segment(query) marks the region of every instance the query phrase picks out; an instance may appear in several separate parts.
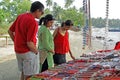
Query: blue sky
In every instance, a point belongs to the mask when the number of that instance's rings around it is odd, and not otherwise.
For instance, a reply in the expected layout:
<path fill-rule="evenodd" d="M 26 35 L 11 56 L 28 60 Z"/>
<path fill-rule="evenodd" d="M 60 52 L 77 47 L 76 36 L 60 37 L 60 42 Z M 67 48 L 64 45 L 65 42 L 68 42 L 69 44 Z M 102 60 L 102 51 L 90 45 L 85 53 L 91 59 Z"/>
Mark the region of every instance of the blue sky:
<path fill-rule="evenodd" d="M 91 0 L 91 17 L 96 17 L 94 18 L 98 17 L 102 17 L 105 18 L 106 12 L 106 0 Z M 120 0 L 109 0 L 109 17 L 110 19 L 113 18 L 115 19 L 119 18 L 120 20 L 120 9 L 119 11 L 120 5 Z M 72 4 L 74 5 L 78 8 L 82 7 L 82 4 L 83 0 L 74 0 L 76 1 Z M 54 0 L 52 1 L 56 2 L 61 6 L 65 5 L 64 4 L 64 0 Z M 45 2 L 47 0 L 38 0 L 41 2 L 45 5 L 46 5 Z M 31 0 L 31 1 L 35 2 L 33 1 L 39 1 L 37 0 Z"/>

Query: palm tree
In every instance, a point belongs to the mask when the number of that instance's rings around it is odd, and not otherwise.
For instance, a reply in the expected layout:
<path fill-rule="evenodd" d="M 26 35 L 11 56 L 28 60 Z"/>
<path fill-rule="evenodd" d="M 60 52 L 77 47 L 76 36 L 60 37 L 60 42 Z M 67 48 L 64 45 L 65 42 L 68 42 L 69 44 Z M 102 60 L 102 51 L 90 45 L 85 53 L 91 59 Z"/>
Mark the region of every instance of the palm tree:
<path fill-rule="evenodd" d="M 55 1 L 53 7 L 53 12 L 52 12 L 54 16 L 56 19 L 56 20 L 61 21 L 62 11 L 63 11 L 61 7 L 59 6 L 58 5 Z"/>
<path fill-rule="evenodd" d="M 76 0 L 65 0 L 65 8 L 67 8 Z"/>
<path fill-rule="evenodd" d="M 52 0 L 46 0 L 46 4 L 49 8 L 49 10 L 52 5 Z"/>

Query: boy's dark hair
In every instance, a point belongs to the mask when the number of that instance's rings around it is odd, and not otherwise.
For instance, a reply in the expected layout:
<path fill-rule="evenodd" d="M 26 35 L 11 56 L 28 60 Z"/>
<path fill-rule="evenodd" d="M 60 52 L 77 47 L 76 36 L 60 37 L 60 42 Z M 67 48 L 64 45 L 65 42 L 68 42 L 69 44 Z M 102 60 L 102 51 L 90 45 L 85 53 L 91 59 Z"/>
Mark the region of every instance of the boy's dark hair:
<path fill-rule="evenodd" d="M 62 22 L 61 27 L 65 26 L 63 25 L 69 26 L 73 26 L 73 22 L 71 20 L 67 20 L 64 22 Z"/>
<path fill-rule="evenodd" d="M 48 14 L 44 17 L 42 17 L 39 21 L 39 25 L 41 25 L 43 21 L 44 25 L 49 21 L 54 20 L 56 19 L 52 16 L 54 15 Z"/>
<path fill-rule="evenodd" d="M 42 11 L 44 10 L 44 6 L 41 2 L 37 1 L 33 2 L 31 5 L 30 12 L 35 12 L 38 8 L 41 12 Z"/>

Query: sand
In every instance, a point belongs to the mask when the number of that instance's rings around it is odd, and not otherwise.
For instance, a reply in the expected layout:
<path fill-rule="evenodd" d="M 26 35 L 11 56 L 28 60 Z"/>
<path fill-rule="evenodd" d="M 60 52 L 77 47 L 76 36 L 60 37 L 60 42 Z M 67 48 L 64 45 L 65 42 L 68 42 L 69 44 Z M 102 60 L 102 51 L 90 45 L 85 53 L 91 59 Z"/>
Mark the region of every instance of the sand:
<path fill-rule="evenodd" d="M 10 38 L 7 46 L 5 46 L 5 40 L 0 40 L 0 80 L 19 80 L 20 72 L 18 70 L 16 58 L 14 51 L 13 47 L 14 48 L 12 41 L 11 42 Z M 99 42 L 101 41 L 96 40 L 92 40 L 92 47 L 91 49 L 87 48 L 85 49 L 87 50 L 82 50 L 82 38 L 81 34 L 83 33 L 79 32 L 74 32 L 70 31 L 70 44 L 71 50 L 73 54 L 76 58 L 80 58 L 79 57 L 82 53 L 86 53 L 94 51 L 103 49 L 103 45 Z M 67 56 L 67 60 L 71 60 L 70 55 L 69 57 L 69 53 Z M 113 48 L 113 45 L 111 45 L 110 49 Z"/>

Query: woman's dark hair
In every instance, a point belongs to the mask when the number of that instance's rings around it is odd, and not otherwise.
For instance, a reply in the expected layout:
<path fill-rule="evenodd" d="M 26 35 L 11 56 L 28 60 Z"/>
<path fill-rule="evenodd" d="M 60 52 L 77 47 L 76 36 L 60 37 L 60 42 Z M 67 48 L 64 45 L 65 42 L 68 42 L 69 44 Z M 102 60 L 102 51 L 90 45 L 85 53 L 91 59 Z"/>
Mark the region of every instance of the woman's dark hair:
<path fill-rule="evenodd" d="M 61 25 L 61 27 L 63 27 L 65 22 L 62 22 Z"/>
<path fill-rule="evenodd" d="M 42 25 L 42 22 L 45 26 L 46 25 L 48 21 L 55 20 L 55 19 L 51 14 L 47 14 L 44 18 L 43 16 L 39 21 L 39 25 Z"/>
<path fill-rule="evenodd" d="M 33 2 L 31 5 L 30 12 L 35 12 L 38 8 L 41 12 L 42 11 L 44 10 L 44 6 L 41 2 L 37 1 Z"/>
<path fill-rule="evenodd" d="M 66 21 L 61 23 L 61 27 L 65 26 L 63 25 L 68 26 L 73 26 L 73 22 L 70 20 L 66 20 Z"/>

